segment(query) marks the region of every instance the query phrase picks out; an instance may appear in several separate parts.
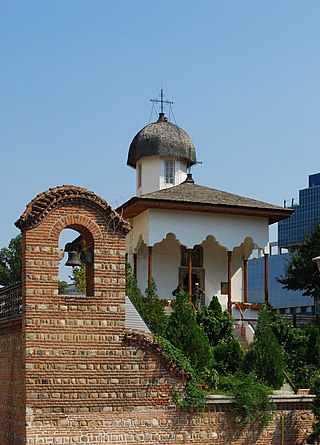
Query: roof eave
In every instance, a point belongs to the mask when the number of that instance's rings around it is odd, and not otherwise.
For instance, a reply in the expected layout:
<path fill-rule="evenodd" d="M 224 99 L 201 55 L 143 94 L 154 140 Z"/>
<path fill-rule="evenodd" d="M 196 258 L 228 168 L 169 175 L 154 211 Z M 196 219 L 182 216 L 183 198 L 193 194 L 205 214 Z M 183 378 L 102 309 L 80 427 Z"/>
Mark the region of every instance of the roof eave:
<path fill-rule="evenodd" d="M 169 200 L 161 200 L 157 199 L 133 197 L 117 209 L 116 210 L 122 217 L 126 219 L 135 217 L 146 210 L 149 209 L 177 210 L 186 211 L 213 213 L 247 216 L 264 217 L 268 218 L 269 225 L 290 217 L 294 212 L 294 210 L 285 208 L 263 208 L 244 206 L 238 206 L 215 204 L 188 202 Z"/>

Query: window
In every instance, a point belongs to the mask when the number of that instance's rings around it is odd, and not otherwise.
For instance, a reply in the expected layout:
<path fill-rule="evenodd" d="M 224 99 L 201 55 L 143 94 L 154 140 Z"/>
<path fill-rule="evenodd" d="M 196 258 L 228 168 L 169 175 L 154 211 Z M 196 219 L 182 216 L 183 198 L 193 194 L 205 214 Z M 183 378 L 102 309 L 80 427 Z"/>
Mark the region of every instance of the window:
<path fill-rule="evenodd" d="M 138 165 L 138 188 L 140 188 L 142 184 L 142 165 L 140 162 Z"/>
<path fill-rule="evenodd" d="M 164 170 L 165 182 L 168 184 L 174 184 L 174 161 L 165 161 L 165 172 Z"/>
<path fill-rule="evenodd" d="M 192 266 L 195 267 L 203 267 L 203 247 L 198 245 L 192 249 Z M 188 251 L 186 247 L 181 245 L 180 249 L 181 253 L 181 266 L 183 267 L 187 267 L 188 265 Z"/>

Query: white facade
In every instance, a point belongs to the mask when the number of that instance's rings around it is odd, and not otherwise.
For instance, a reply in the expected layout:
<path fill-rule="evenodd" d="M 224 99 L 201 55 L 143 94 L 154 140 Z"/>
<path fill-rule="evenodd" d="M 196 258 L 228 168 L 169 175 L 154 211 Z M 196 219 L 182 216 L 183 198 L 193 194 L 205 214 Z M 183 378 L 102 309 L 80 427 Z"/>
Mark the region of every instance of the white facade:
<path fill-rule="evenodd" d="M 177 185 L 183 182 L 187 176 L 187 163 L 181 160 L 177 160 L 170 158 L 161 158 L 158 156 L 148 156 L 142 158 L 137 162 L 136 169 L 136 195 L 140 196 L 148 193 Z M 173 163 L 173 178 L 172 182 L 166 180 L 166 162 Z"/>
<path fill-rule="evenodd" d="M 268 243 L 268 218 L 219 214 L 211 213 L 154 209 L 149 209 L 132 219 L 133 230 L 127 238 L 127 251 L 132 262 L 136 254 L 137 283 L 142 291 L 146 290 L 148 278 L 148 247 L 152 247 L 152 275 L 156 283 L 159 296 L 163 298 L 172 298 L 172 291 L 187 273 L 187 267 L 181 265 L 181 256 L 180 245 L 191 249 L 199 244 L 202 248 L 203 254 L 203 261 L 201 267 L 194 267 L 193 273 L 195 273 L 206 292 L 206 305 L 210 302 L 213 296 L 216 294 L 225 309 L 227 304 L 227 296 L 224 285 L 228 280 L 228 251 L 232 251 L 232 301 L 237 302 L 243 301 L 244 290 L 243 281 L 243 261 L 251 255 L 254 245 L 258 245 L 261 249 L 265 249 Z"/>

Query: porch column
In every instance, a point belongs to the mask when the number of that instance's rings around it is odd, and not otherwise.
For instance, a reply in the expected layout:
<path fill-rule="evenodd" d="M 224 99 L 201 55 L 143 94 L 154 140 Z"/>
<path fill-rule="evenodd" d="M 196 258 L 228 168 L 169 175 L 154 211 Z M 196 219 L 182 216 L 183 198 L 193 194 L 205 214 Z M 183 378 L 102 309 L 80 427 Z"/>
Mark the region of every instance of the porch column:
<path fill-rule="evenodd" d="M 134 262 L 133 269 L 134 276 L 137 280 L 137 255 L 135 252 L 133 255 L 133 264 Z"/>
<path fill-rule="evenodd" d="M 268 303 L 268 261 L 269 255 L 270 254 L 266 253 L 264 255 L 264 270 L 265 280 L 264 291 L 265 297 L 264 299 L 265 303 Z"/>
<path fill-rule="evenodd" d="M 189 295 L 190 303 L 192 303 L 192 249 L 188 249 L 188 291 Z"/>
<path fill-rule="evenodd" d="M 152 246 L 148 246 L 148 284 L 150 284 L 152 279 Z"/>
<path fill-rule="evenodd" d="M 244 281 L 244 296 L 243 294 L 244 303 L 247 303 L 248 301 L 248 261 L 249 260 L 245 259 L 243 261 L 243 271 L 244 277 L 243 275 Z"/>
<path fill-rule="evenodd" d="M 231 313 L 232 299 L 232 290 L 231 286 L 232 276 L 232 251 L 228 251 L 228 299 L 227 308 L 229 313 Z"/>

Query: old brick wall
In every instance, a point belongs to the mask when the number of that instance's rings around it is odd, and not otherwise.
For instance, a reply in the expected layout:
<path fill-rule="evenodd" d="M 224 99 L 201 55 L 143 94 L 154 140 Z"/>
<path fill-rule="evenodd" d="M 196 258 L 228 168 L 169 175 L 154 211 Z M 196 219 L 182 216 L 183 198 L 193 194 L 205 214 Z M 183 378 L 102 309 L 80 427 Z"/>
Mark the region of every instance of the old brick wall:
<path fill-rule="evenodd" d="M 23 316 L 22 321 L 25 353 L 26 435 L 28 444 L 39 443 L 39 437 L 69 435 L 71 430 L 76 435 L 89 426 L 93 434 L 101 431 L 99 419 L 112 412 L 134 409 L 145 409 L 165 407 L 170 403 L 171 391 L 174 384 L 180 385 L 181 376 L 169 367 L 163 356 L 152 345 L 148 348 L 125 341 L 125 239 L 128 229 L 126 223 L 108 207 L 104 201 L 87 191 L 72 187 L 61 187 L 39 195 L 28 205 L 25 213 L 16 225 L 23 230 Z M 81 234 L 90 250 L 94 251 L 94 263 L 88 267 L 86 296 L 58 296 L 58 239 L 63 228 L 73 228 Z"/>
<path fill-rule="evenodd" d="M 0 325 L 0 444 L 9 445 L 15 445 L 22 442 L 25 434 L 24 421 L 24 394 L 23 373 L 22 340 L 21 317 L 1 322 Z"/>
<path fill-rule="evenodd" d="M 155 445 L 165 445 L 169 444 L 180 445 L 184 444 L 205 445 L 211 444 L 220 445 L 282 445 L 282 433 L 285 445 L 302 445 L 306 443 L 306 437 L 311 428 L 312 420 L 312 415 L 304 406 L 290 408 L 290 404 L 284 405 L 277 411 L 273 422 L 263 429 L 256 425 L 244 428 L 235 427 L 235 418 L 230 409 L 229 404 L 221 403 L 209 403 L 205 412 L 195 413 L 183 413 L 161 407 L 153 407 L 137 409 L 123 405 L 121 409 L 103 413 L 99 412 L 71 413 L 65 416 L 59 427 L 53 418 L 50 425 L 48 421 L 45 426 L 33 431 L 33 435 L 29 437 L 27 444 L 87 444 L 94 445 L 101 444 L 124 445 L 128 444 Z M 62 423 L 66 424 L 62 428 Z"/>
<path fill-rule="evenodd" d="M 109 207 L 105 202 L 88 191 L 70 186 L 56 188 L 39 195 L 29 205 L 17 224 L 23 232 L 23 307 L 22 327 L 24 356 L 26 444 L 125 444 L 199 444 L 215 443 L 220 445 L 279 444 L 279 420 L 283 414 L 290 445 L 301 445 L 311 422 L 311 415 L 307 404 L 298 407 L 287 404 L 279 410 L 275 422 L 257 436 L 257 426 L 251 432 L 236 429 L 229 402 L 210 402 L 205 413 L 177 413 L 171 399 L 171 392 L 174 387 L 182 389 L 186 378 L 166 361 L 160 348 L 149 338 L 125 330 L 125 237 L 128 227 Z M 86 296 L 58 296 L 58 241 L 61 231 L 67 227 L 75 229 L 84 237 L 89 250 L 94 251 L 94 263 L 88 267 Z M 9 441 L 2 441 L 0 445 L 12 445 Z M 16 440 L 15 445 L 25 442 Z"/>

